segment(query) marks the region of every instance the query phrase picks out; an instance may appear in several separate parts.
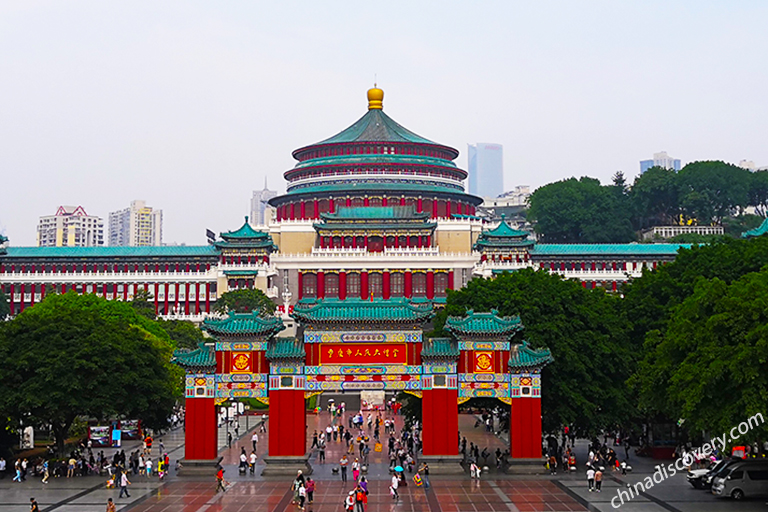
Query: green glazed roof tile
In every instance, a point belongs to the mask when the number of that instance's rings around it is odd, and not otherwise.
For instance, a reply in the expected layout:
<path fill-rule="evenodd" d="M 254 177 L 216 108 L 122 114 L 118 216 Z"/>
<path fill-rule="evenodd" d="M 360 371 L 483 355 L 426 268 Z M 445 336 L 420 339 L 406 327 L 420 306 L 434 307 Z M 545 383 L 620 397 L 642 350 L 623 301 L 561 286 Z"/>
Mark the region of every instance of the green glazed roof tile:
<path fill-rule="evenodd" d="M 445 325 L 445 329 L 455 335 L 465 336 L 480 335 L 510 335 L 521 329 L 522 325 L 519 316 L 505 317 L 498 316 L 498 311 L 494 309 L 489 312 L 478 313 L 470 309 L 463 318 L 454 316 L 448 318 Z"/>
<path fill-rule="evenodd" d="M 460 353 L 457 342 L 450 338 L 429 338 L 423 345 L 421 354 L 422 358 L 455 358 L 459 357 Z"/>
<path fill-rule="evenodd" d="M 682 248 L 690 248 L 692 244 L 684 244 L 662 243 L 656 244 L 652 243 L 646 244 L 631 243 L 627 244 L 537 244 L 530 254 L 537 256 L 568 256 L 583 255 L 606 256 L 610 255 L 621 256 L 674 256 Z"/>
<path fill-rule="evenodd" d="M 266 353 L 266 357 L 271 360 L 278 359 L 301 359 L 305 358 L 306 354 L 303 342 L 300 341 L 293 337 L 278 337 L 271 341 L 268 346 Z"/>
<path fill-rule="evenodd" d="M 764 235 L 768 233 L 768 218 L 766 218 L 759 227 L 743 232 L 741 235 L 742 238 L 747 238 L 756 237 Z"/>
<path fill-rule="evenodd" d="M 351 126 L 334 136 L 320 142 L 314 145 L 357 142 L 406 142 L 428 144 L 435 144 L 435 143 L 412 132 L 400 125 L 379 109 L 371 109 Z"/>
<path fill-rule="evenodd" d="M 512 228 L 505 220 L 505 214 L 502 214 L 500 224 L 492 229 L 483 231 L 484 236 L 494 237 L 517 238 L 526 238 L 529 236 L 528 232 Z"/>
<path fill-rule="evenodd" d="M 7 247 L 7 257 L 23 257 L 27 258 L 50 257 L 73 258 L 94 258 L 103 257 L 107 258 L 122 257 L 183 257 L 206 256 L 216 257 L 219 253 L 216 247 L 209 245 L 204 246 L 150 246 L 128 247 L 119 246 L 113 247 Z"/>
<path fill-rule="evenodd" d="M 513 346 L 510 352 L 510 358 L 508 366 L 511 371 L 522 371 L 536 369 L 540 369 L 555 360 L 548 349 L 532 349 L 527 342 L 523 342 L 522 345 Z"/>
<path fill-rule="evenodd" d="M 241 239 L 251 239 L 268 238 L 269 234 L 263 231 L 256 230 L 248 223 L 248 216 L 246 216 L 244 224 L 238 230 L 219 233 L 224 240 Z"/>
<path fill-rule="evenodd" d="M 215 335 L 248 335 L 271 336 L 285 329 L 285 327 L 281 319 L 275 316 L 262 316 L 256 311 L 248 313 L 237 313 L 230 311 L 223 319 L 206 318 L 203 322 L 201 328 Z"/>
<path fill-rule="evenodd" d="M 389 322 L 393 323 L 408 322 L 422 322 L 431 318 L 433 314 L 431 302 L 417 305 L 404 298 L 391 298 L 387 300 L 376 298 L 372 300 L 364 300 L 357 298 L 349 298 L 344 300 L 332 299 L 302 299 L 294 307 L 292 316 L 299 321 L 310 322 Z"/>
<path fill-rule="evenodd" d="M 361 219 L 371 220 L 378 219 L 415 219 L 419 220 L 429 218 L 429 214 L 425 212 L 417 213 L 413 205 L 400 206 L 399 204 L 392 206 L 373 206 L 351 207 L 342 206 L 338 207 L 336 212 L 332 213 L 322 213 L 321 218 L 332 220 Z"/>
<path fill-rule="evenodd" d="M 214 371 L 216 366 L 215 351 L 213 345 L 207 345 L 201 342 L 196 349 L 179 349 L 173 352 L 171 362 L 187 370 L 195 370 L 199 371 L 210 370 Z"/>

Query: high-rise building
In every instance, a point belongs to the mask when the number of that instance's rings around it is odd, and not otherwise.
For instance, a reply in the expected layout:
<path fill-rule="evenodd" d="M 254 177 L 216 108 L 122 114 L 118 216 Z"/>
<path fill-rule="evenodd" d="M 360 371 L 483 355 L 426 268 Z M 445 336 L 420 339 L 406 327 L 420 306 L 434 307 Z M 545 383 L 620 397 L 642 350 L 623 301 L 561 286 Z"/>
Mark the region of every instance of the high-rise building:
<path fill-rule="evenodd" d="M 641 174 L 643 173 L 652 167 L 661 167 L 667 169 L 672 169 L 678 172 L 681 168 L 681 159 L 675 159 L 669 156 L 666 151 L 653 154 L 653 159 L 640 161 Z"/>
<path fill-rule="evenodd" d="M 162 246 L 162 211 L 147 206 L 144 200 L 133 200 L 129 208 L 109 213 L 109 246 Z"/>
<path fill-rule="evenodd" d="M 253 196 L 251 200 L 251 214 L 250 218 L 253 225 L 260 226 L 264 226 L 268 224 L 269 218 L 267 214 L 269 208 L 268 201 L 277 196 L 277 192 L 268 189 L 266 176 L 265 178 L 264 185 L 264 189 L 259 191 L 253 191 Z"/>
<path fill-rule="evenodd" d="M 37 246 L 42 247 L 79 247 L 102 246 L 104 242 L 103 231 L 104 226 L 102 218 L 95 216 L 89 216 L 81 206 L 60 206 L 54 215 L 40 217 L 37 229 Z"/>
<path fill-rule="evenodd" d="M 502 145 L 489 143 L 468 144 L 468 167 L 469 193 L 475 195 L 483 197 L 496 197 L 504 190 L 503 181 L 503 149 Z"/>

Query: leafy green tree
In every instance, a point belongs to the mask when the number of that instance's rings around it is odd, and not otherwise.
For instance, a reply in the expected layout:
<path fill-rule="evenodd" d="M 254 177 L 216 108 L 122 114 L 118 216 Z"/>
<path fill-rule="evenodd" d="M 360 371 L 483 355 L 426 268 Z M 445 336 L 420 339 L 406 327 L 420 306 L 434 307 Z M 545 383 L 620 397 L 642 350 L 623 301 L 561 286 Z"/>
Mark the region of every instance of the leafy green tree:
<path fill-rule="evenodd" d="M 152 301 L 153 297 L 151 293 L 147 290 L 139 290 L 133 297 L 131 304 L 137 314 L 149 319 L 154 320 L 158 317 L 155 312 L 155 307 Z"/>
<path fill-rule="evenodd" d="M 214 307 L 214 311 L 221 313 L 225 313 L 229 311 L 244 313 L 254 311 L 258 311 L 262 314 L 273 314 L 276 308 L 276 304 L 259 289 L 239 289 L 226 292 L 219 297 Z"/>
<path fill-rule="evenodd" d="M 202 332 L 193 322 L 184 320 L 159 320 L 160 324 L 174 343 L 175 348 L 183 348 L 194 349 L 198 347 L 199 343 L 205 342 L 206 339 Z"/>
<path fill-rule="evenodd" d="M 501 315 L 519 315 L 525 327 L 522 337 L 528 340 L 532 346 L 550 348 L 555 361 L 543 370 L 542 381 L 543 429 L 553 433 L 566 424 L 574 425 L 581 434 L 595 433 L 605 427 L 625 426 L 635 417 L 633 401 L 624 383 L 635 370 L 635 355 L 628 342 L 626 323 L 620 309 L 620 298 L 614 294 L 607 294 L 602 289 L 587 290 L 577 281 L 568 281 L 547 272 L 526 269 L 511 274 L 505 273 L 492 280 L 474 279 L 463 289 L 449 292 L 446 308 L 436 316 L 435 325 L 439 334 L 449 315 L 462 316 L 468 308 L 480 311 L 498 310 Z"/>
<path fill-rule="evenodd" d="M 53 295 L 4 324 L 0 332 L 0 408 L 17 423 L 51 424 L 60 452 L 70 428 L 77 417 L 84 416 L 103 420 L 115 417 L 139 418 L 148 428 L 164 427 L 179 392 L 181 377 L 179 370 L 170 364 L 171 344 L 166 332 L 155 323 L 137 314 L 130 304 L 105 300 L 93 294 L 83 296 L 71 292 L 61 295 Z"/>
<path fill-rule="evenodd" d="M 630 220 L 631 213 L 626 202 L 626 197 L 617 186 L 603 187 L 597 179 L 583 177 L 578 180 L 574 178 L 545 185 L 536 190 L 529 199 L 528 218 L 534 221 L 535 230 L 541 237 L 542 241 L 549 243 L 618 243 L 631 241 L 635 239 Z"/>
<path fill-rule="evenodd" d="M 678 224 L 680 212 L 678 196 L 677 174 L 674 170 L 657 167 L 652 167 L 635 179 L 630 195 L 633 209 L 635 213 L 635 226 L 638 230 L 659 225 L 669 225 Z"/>
<path fill-rule="evenodd" d="M 673 418 L 679 417 L 686 420 L 685 427 L 692 432 L 724 433 L 756 413 L 765 414 L 765 405 L 768 400 L 768 270 L 747 274 L 730 284 L 717 278 L 707 280 L 701 277 L 696 283 L 692 294 L 673 310 L 667 329 L 663 332 L 653 330 L 648 337 L 649 351 L 641 365 L 639 375 L 641 403 L 647 408 L 657 407 L 661 402 L 663 411 Z M 750 431 L 743 441 L 763 439 L 768 427 L 763 425 L 758 429 Z"/>
<path fill-rule="evenodd" d="M 695 221 L 701 225 L 721 222 L 724 217 L 734 214 L 748 205 L 751 180 L 751 174 L 748 170 L 720 161 L 702 161 L 688 164 L 679 172 L 677 181 L 680 201 L 681 206 L 687 218 Z"/>
<path fill-rule="evenodd" d="M 0 321 L 5 320 L 10 314 L 10 307 L 8 298 L 2 290 L 0 290 Z"/>
<path fill-rule="evenodd" d="M 762 170 L 751 173 L 748 196 L 749 196 L 749 205 L 754 206 L 758 214 L 763 218 L 768 217 L 768 171 Z"/>

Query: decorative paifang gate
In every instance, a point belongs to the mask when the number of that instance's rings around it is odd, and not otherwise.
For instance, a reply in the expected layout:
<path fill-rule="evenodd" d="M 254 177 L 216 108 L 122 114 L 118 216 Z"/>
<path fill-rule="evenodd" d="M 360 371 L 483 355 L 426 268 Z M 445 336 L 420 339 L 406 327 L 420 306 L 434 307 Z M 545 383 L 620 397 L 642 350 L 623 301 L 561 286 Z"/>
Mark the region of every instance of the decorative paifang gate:
<path fill-rule="evenodd" d="M 511 340 L 523 329 L 518 317 L 499 317 L 497 312 L 479 313 L 468 311 L 465 317 L 449 317 L 444 328 L 452 337 L 423 340 L 422 326 L 433 316 L 431 303 L 416 304 L 400 299 L 299 300 L 292 314 L 301 327 L 296 337 L 277 337 L 284 328 L 280 317 L 261 317 L 255 312 L 205 320 L 203 327 L 216 340 L 193 351 L 181 350 L 174 353 L 174 361 L 187 370 L 186 389 L 187 406 L 186 467 L 198 462 L 206 468 L 216 459 L 216 431 L 215 404 L 227 399 L 255 398 L 270 405 L 269 455 L 263 459 L 267 465 L 263 474 L 295 474 L 297 467 L 310 472 L 305 440 L 305 398 L 326 391 L 382 390 L 407 392 L 422 397 L 423 453 L 420 459 L 429 461 L 434 472 L 460 472 L 457 437 L 458 426 L 458 404 L 475 397 L 498 398 L 512 408 L 510 452 L 515 459 L 539 459 L 541 442 L 540 369 L 553 360 L 548 350 L 535 350 Z"/>

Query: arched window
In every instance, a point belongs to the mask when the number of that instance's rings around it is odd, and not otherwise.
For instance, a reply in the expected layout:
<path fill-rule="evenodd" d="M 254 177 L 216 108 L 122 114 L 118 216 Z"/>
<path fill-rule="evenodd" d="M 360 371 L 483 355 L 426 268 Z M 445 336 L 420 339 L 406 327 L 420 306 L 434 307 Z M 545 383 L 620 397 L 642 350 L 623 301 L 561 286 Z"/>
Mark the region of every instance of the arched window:
<path fill-rule="evenodd" d="M 302 295 L 304 297 L 316 297 L 317 291 L 317 277 L 315 273 L 305 273 L 302 278 L 302 282 L 303 286 Z"/>
<path fill-rule="evenodd" d="M 360 273 L 348 273 L 346 279 L 346 285 L 347 291 L 346 296 L 354 298 L 360 296 Z"/>
<path fill-rule="evenodd" d="M 446 290 L 449 285 L 448 279 L 449 275 L 447 272 L 440 272 L 434 274 L 434 293 L 436 297 L 445 297 L 447 294 Z"/>
<path fill-rule="evenodd" d="M 381 236 L 371 236 L 368 240 L 368 252 L 383 252 L 383 240 Z"/>
<path fill-rule="evenodd" d="M 414 272 L 412 275 L 412 293 L 414 297 L 426 297 L 426 273 L 422 272 Z"/>
<path fill-rule="evenodd" d="M 339 275 L 336 273 L 326 273 L 324 277 L 325 281 L 325 293 L 326 297 L 334 298 L 338 298 L 339 294 Z"/>
<path fill-rule="evenodd" d="M 400 272 L 393 272 L 390 276 L 390 295 L 393 297 L 402 297 L 404 294 L 404 274 Z"/>
<path fill-rule="evenodd" d="M 369 206 L 375 207 L 379 207 L 382 206 L 382 201 L 381 197 L 370 197 L 369 200 Z"/>
<path fill-rule="evenodd" d="M 369 293 L 372 293 L 373 297 L 383 297 L 383 277 L 381 273 L 375 272 L 377 273 L 369 273 L 368 279 L 369 281 Z"/>

